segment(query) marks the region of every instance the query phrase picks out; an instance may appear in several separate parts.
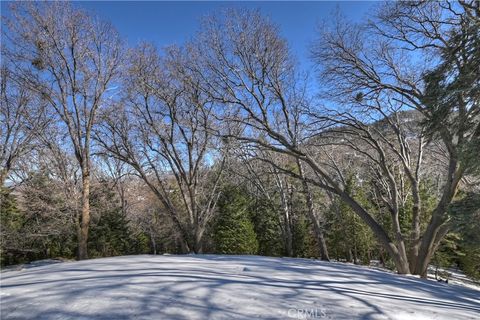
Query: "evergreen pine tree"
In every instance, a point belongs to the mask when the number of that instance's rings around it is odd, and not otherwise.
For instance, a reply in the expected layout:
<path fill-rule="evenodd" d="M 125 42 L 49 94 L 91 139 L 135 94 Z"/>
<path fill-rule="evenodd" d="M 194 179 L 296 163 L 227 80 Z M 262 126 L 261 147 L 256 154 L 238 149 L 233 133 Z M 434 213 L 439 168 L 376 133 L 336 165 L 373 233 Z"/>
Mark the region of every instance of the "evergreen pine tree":
<path fill-rule="evenodd" d="M 258 243 L 253 224 L 250 220 L 249 205 L 250 200 L 246 193 L 239 189 L 234 187 L 225 187 L 219 200 L 217 206 L 219 213 L 215 223 L 213 234 L 217 253 L 226 254 L 256 254 L 258 250 Z"/>
<path fill-rule="evenodd" d="M 89 242 L 89 252 L 91 256 L 111 256 L 122 255 L 131 253 L 131 249 L 135 242 L 132 238 L 127 217 L 123 211 L 118 198 L 110 188 L 106 182 L 102 182 L 98 187 L 92 190 L 91 204 L 94 220 L 90 231 Z"/>
<path fill-rule="evenodd" d="M 0 256 L 0 262 L 1 266 L 16 263 L 23 262 L 20 257 L 16 253 L 14 247 L 18 245 L 16 242 L 20 240 L 20 231 L 24 223 L 24 216 L 18 208 L 16 198 L 12 193 L 12 189 L 5 187 L 0 187 L 0 231 L 1 235 Z"/>

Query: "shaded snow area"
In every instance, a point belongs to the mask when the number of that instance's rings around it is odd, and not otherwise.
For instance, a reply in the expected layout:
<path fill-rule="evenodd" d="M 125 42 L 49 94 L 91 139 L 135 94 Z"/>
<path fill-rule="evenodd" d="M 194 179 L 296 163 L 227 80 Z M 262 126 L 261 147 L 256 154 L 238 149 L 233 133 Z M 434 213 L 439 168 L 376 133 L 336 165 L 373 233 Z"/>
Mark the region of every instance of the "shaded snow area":
<path fill-rule="evenodd" d="M 60 263 L 67 261 L 73 261 L 75 260 L 59 259 L 44 259 L 46 260 L 41 260 L 33 261 L 28 263 L 15 265 L 8 266 L 3 269 L 2 268 L 2 272 L 17 271 L 44 266 L 53 264 Z"/>
<path fill-rule="evenodd" d="M 480 291 L 474 289 L 403 276 L 357 266 L 339 263 L 329 263 L 306 259 L 274 258 L 254 256 L 231 256 L 209 255 L 159 256 L 139 255 L 60 263 L 17 271 L 1 272 L 1 319 L 240 319 L 462 319 L 480 319 Z"/>

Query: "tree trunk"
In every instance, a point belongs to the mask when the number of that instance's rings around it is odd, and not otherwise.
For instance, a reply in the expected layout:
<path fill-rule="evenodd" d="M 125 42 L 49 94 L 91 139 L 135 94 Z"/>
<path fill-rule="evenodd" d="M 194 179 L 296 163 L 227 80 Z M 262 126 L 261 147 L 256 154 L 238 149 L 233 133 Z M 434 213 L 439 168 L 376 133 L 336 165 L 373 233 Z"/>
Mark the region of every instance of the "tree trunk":
<path fill-rule="evenodd" d="M 90 206 L 89 202 L 90 196 L 90 174 L 88 169 L 82 169 L 82 208 L 78 244 L 78 260 L 88 259 L 87 245 L 88 243 L 88 235 L 90 219 Z"/>
<path fill-rule="evenodd" d="M 317 172 L 323 176 L 332 187 L 327 187 L 323 184 L 319 184 L 320 187 L 336 194 L 367 224 L 379 242 L 394 261 L 399 274 L 406 274 L 410 273 L 408 262 L 406 255 L 402 255 L 396 245 L 392 240 L 384 229 L 361 205 L 338 185 L 334 180 L 324 173 L 322 169 L 309 157 L 305 157 L 304 160 Z"/>
<path fill-rule="evenodd" d="M 7 177 L 8 173 L 7 169 L 0 169 L 0 188 L 3 187 Z"/>
<path fill-rule="evenodd" d="M 152 248 L 153 254 L 156 255 L 157 253 L 157 248 L 155 238 L 155 236 L 153 232 L 154 231 L 150 231 L 150 236 Z"/>
<path fill-rule="evenodd" d="M 418 258 L 418 254 L 420 245 L 420 212 L 421 200 L 419 194 L 418 184 L 416 183 L 412 185 L 413 200 L 414 202 L 412 212 L 412 224 L 411 239 L 409 255 L 409 266 L 411 271 L 414 271 L 415 269 L 416 262 Z"/>
<path fill-rule="evenodd" d="M 291 227 L 290 222 L 290 216 L 289 212 L 288 203 L 285 203 L 283 207 L 284 216 L 285 232 L 285 247 L 287 256 L 292 257 L 293 255 L 293 239 Z"/>
<path fill-rule="evenodd" d="M 203 228 L 199 227 L 198 226 L 195 230 L 194 239 L 193 250 L 195 254 L 197 254 L 202 253 L 203 249 L 203 235 L 204 231 Z"/>
<path fill-rule="evenodd" d="M 278 192 L 279 192 L 281 203 L 282 216 L 279 217 L 279 221 L 282 226 L 282 239 L 284 243 L 285 254 L 290 257 L 294 256 L 293 255 L 293 237 L 292 233 L 290 211 L 289 202 L 288 198 L 289 196 L 288 192 L 289 186 L 287 182 L 284 183 L 281 178 L 274 166 L 274 175 Z"/>
<path fill-rule="evenodd" d="M 320 231 L 317 235 L 317 239 L 319 247 L 320 254 L 321 260 L 326 261 L 330 261 L 327 245 L 322 231 L 320 229 Z"/>
<path fill-rule="evenodd" d="M 408 261 L 404 250 L 401 252 L 396 245 L 390 238 L 383 228 L 370 216 L 367 211 L 354 200 L 348 193 L 344 192 L 340 192 L 338 193 L 342 200 L 350 206 L 370 228 L 380 243 L 389 255 L 394 261 L 396 267 L 399 274 L 409 274 L 410 272 Z"/>
<path fill-rule="evenodd" d="M 415 266 L 414 274 L 419 275 L 423 278 L 427 278 L 428 265 L 434 253 L 435 249 L 435 243 L 441 241 L 446 233 L 441 231 L 443 223 L 443 220 L 440 215 L 434 215 L 425 232 L 424 233 L 422 242 L 419 251 Z"/>
<path fill-rule="evenodd" d="M 180 245 L 180 249 L 182 253 L 190 253 L 190 247 L 187 240 L 182 236 L 181 235 L 176 237 L 176 242 Z"/>
<path fill-rule="evenodd" d="M 353 262 L 354 264 L 358 264 L 359 263 L 358 258 L 358 254 L 357 245 L 358 244 L 354 243 L 353 252 Z"/>
<path fill-rule="evenodd" d="M 457 158 L 451 155 L 448 172 L 448 179 L 441 199 L 434 211 L 433 211 L 431 219 L 423 235 L 415 265 L 414 274 L 419 275 L 425 279 L 427 276 L 428 265 L 435 251 L 436 247 L 446 234 L 449 228 L 445 226 L 446 218 L 447 220 L 446 214 L 448 207 L 456 193 L 459 182 L 464 172 L 464 167 L 459 167 Z"/>
<path fill-rule="evenodd" d="M 297 158 L 297 164 L 302 181 L 303 189 L 307 205 L 309 218 L 313 224 L 315 234 L 319 248 L 321 259 L 325 261 L 330 261 L 329 257 L 328 250 L 324 237 L 323 233 L 323 229 L 315 213 L 315 211 L 312 194 L 308 184 L 305 178 L 304 171 L 300 161 Z"/>
<path fill-rule="evenodd" d="M 428 265 L 432 258 L 440 243 L 449 231 L 449 225 L 444 214 L 434 212 L 431 220 L 426 230 L 423 235 L 423 240 L 421 243 L 419 253 L 417 258 L 415 262 L 415 268 L 413 274 L 419 275 L 423 278 L 427 278 Z"/>
<path fill-rule="evenodd" d="M 397 259 L 399 260 L 398 265 L 396 264 L 399 273 L 404 274 L 411 274 L 410 266 L 405 245 L 403 238 L 399 221 L 398 211 L 392 215 L 393 225 L 395 233 L 396 246 L 398 250 L 398 255 Z M 399 271 L 402 270 L 402 272 Z"/>

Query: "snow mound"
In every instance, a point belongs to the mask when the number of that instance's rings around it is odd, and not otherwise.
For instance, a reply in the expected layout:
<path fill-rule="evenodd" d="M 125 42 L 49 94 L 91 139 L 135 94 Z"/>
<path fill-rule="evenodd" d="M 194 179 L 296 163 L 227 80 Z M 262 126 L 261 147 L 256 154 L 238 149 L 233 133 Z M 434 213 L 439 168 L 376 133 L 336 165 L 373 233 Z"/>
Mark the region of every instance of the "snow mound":
<path fill-rule="evenodd" d="M 477 319 L 480 314 L 480 291 L 473 289 L 393 274 L 352 265 L 303 259 L 274 258 L 253 256 L 189 255 L 167 255 L 157 256 L 141 255 L 109 258 L 53 264 L 19 271 L 2 272 L 0 290 L 1 319 L 217 319 Z"/>

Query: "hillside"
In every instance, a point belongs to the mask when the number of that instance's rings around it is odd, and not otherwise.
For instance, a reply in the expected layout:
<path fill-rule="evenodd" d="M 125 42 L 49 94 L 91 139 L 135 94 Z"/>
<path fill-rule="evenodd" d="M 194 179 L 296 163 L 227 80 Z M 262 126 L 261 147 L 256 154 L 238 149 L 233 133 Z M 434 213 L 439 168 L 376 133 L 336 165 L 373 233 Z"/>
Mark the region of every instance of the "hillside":
<path fill-rule="evenodd" d="M 139 255 L 61 263 L 1 273 L 1 319 L 312 319 L 316 318 L 335 319 L 476 319 L 480 313 L 480 291 L 472 289 L 404 276 L 347 264 L 319 262 L 315 260 L 250 256 L 227 256 L 211 255 L 161 256 Z"/>

